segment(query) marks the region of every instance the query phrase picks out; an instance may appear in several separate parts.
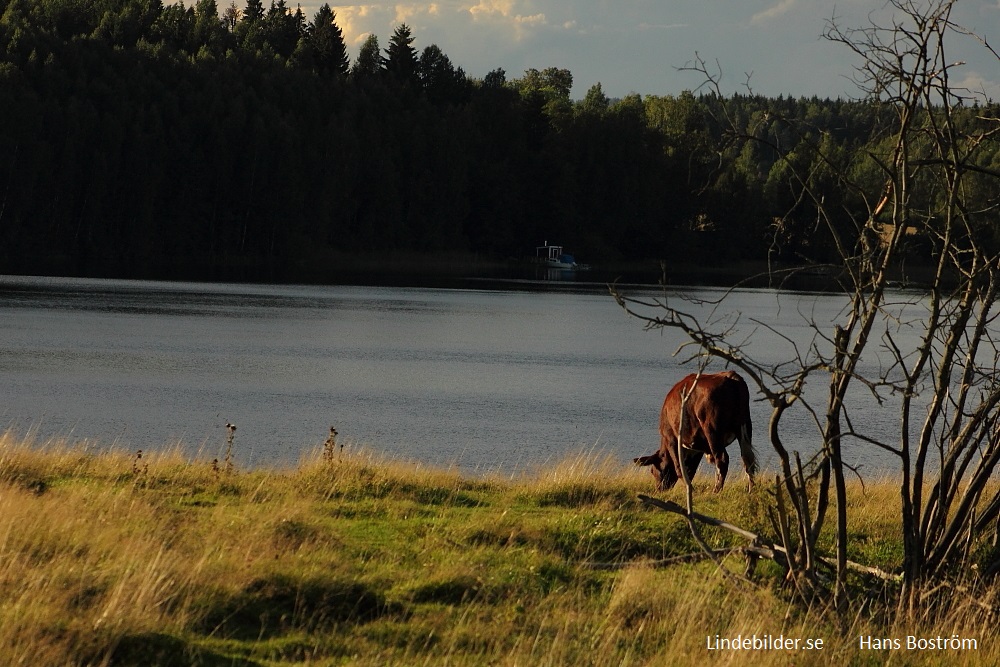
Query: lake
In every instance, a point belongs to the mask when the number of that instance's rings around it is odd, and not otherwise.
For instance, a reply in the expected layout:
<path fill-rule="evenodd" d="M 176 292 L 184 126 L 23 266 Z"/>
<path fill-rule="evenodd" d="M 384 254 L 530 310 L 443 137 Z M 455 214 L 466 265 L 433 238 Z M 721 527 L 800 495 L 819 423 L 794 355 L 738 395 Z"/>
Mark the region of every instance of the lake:
<path fill-rule="evenodd" d="M 339 442 L 435 466 L 457 466 L 466 472 L 514 474 L 586 451 L 606 452 L 624 462 L 656 450 L 658 414 L 666 390 L 694 367 L 680 364 L 688 353 L 673 356 L 682 340 L 676 332 L 647 331 L 617 305 L 603 285 L 583 283 L 509 282 L 449 288 L 216 284 L 18 277 L 0 277 L 0 427 L 44 441 L 62 438 L 131 450 L 160 449 L 178 444 L 190 454 L 216 458 L 225 448 L 226 422 L 237 424 L 234 452 L 238 466 L 292 466 L 321 446 L 332 424 L 340 431 Z M 770 364 L 793 360 L 792 340 L 801 345 L 815 335 L 811 323 L 828 333 L 846 303 L 841 295 L 740 289 L 715 316 L 732 319 L 737 312 L 748 350 Z M 784 421 L 786 446 L 815 452 L 815 428 L 804 410 L 790 410 Z M 861 397 L 853 416 L 891 435 L 897 414 Z M 757 446 L 766 462 L 774 460 L 765 439 L 769 411 L 764 403 L 752 405 Z M 874 471 L 886 463 L 869 447 L 857 447 L 848 458 Z M 723 293 L 718 289 L 692 288 L 671 292 L 671 298 L 716 299 Z M 636 287 L 630 293 L 650 298 L 664 295 L 657 287 Z M 704 318 L 712 317 L 710 305 L 690 303 Z"/>

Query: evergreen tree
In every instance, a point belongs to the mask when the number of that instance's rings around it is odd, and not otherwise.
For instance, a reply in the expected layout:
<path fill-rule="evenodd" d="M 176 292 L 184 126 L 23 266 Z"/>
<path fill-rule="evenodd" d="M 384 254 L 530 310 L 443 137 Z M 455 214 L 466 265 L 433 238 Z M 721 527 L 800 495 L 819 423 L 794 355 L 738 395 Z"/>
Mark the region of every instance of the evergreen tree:
<path fill-rule="evenodd" d="M 350 63 L 342 31 L 336 22 L 336 14 L 327 3 L 320 7 L 308 32 L 308 41 L 312 50 L 316 70 L 323 75 L 346 76 L 349 71 Z"/>
<path fill-rule="evenodd" d="M 264 39 L 278 55 L 288 59 L 295 50 L 305 28 L 300 9 L 295 13 L 291 13 L 284 0 L 273 0 L 263 20 L 264 34 Z"/>
<path fill-rule="evenodd" d="M 358 56 L 350 72 L 351 77 L 357 81 L 373 80 L 382 71 L 382 64 L 378 39 L 376 35 L 370 34 L 363 43 L 360 48 Z"/>
<path fill-rule="evenodd" d="M 421 83 L 429 99 L 434 102 L 444 102 L 459 103 L 463 98 L 468 85 L 464 72 L 461 68 L 455 68 L 451 61 L 437 45 L 430 45 L 422 51 L 418 64 L 418 72 Z"/>
<path fill-rule="evenodd" d="M 255 53 L 262 48 L 264 41 L 264 19 L 265 11 L 261 0 L 247 0 L 246 6 L 239 21 L 234 30 L 238 43 L 248 52 Z"/>
<path fill-rule="evenodd" d="M 193 31 L 195 22 L 194 7 L 186 8 L 180 3 L 166 6 L 154 23 L 150 32 L 151 42 L 161 42 L 175 49 L 186 51 L 190 51 Z"/>
<path fill-rule="evenodd" d="M 192 50 L 196 51 L 202 47 L 207 47 L 209 51 L 221 55 L 224 51 L 225 29 L 219 17 L 216 0 L 198 0 L 195 6 L 195 18 Z"/>
<path fill-rule="evenodd" d="M 263 7 L 262 0 L 247 0 L 245 9 L 242 15 L 242 20 L 248 23 L 253 23 L 262 20 L 264 17 L 265 12 Z"/>
<path fill-rule="evenodd" d="M 402 85 L 419 84 L 419 63 L 416 50 L 412 45 L 414 40 L 410 28 L 405 24 L 399 24 L 389 41 L 389 45 L 386 50 L 384 62 L 385 70 L 393 80 Z"/>

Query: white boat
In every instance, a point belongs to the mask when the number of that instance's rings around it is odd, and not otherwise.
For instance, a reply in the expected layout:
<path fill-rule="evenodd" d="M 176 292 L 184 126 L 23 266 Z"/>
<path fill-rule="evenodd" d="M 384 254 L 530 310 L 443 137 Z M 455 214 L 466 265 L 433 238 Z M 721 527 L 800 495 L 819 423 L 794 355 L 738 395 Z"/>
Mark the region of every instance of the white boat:
<path fill-rule="evenodd" d="M 544 245 L 536 247 L 536 251 L 535 260 L 544 268 L 575 271 L 576 270 L 586 270 L 589 266 L 577 263 L 572 255 L 565 253 L 562 246 L 556 245 L 549 245 L 547 240 Z"/>

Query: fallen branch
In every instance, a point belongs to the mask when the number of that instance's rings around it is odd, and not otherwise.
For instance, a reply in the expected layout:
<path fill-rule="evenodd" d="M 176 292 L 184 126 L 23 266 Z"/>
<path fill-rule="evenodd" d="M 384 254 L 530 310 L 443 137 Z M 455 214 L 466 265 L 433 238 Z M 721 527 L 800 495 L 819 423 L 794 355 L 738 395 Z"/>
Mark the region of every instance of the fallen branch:
<path fill-rule="evenodd" d="M 978 593 L 973 589 L 965 586 L 952 584 L 947 582 L 943 582 L 930 590 L 923 592 L 920 596 L 921 603 L 925 603 L 929 599 L 944 589 L 948 589 L 951 596 L 961 592 L 965 597 L 965 602 L 970 605 L 977 607 L 991 616 L 994 616 L 1000 613 L 1000 607 L 996 607 L 978 599 Z"/>
<path fill-rule="evenodd" d="M 648 561 L 593 562 L 583 563 L 582 566 L 587 569 L 598 570 L 617 570 L 635 566 L 644 566 L 654 568 L 664 567 L 676 564 L 699 561 L 709 558 L 709 554 L 701 551 L 661 559 Z M 712 557 L 720 557 L 743 551 L 743 547 L 730 547 L 724 548 L 712 549 Z"/>
<path fill-rule="evenodd" d="M 697 520 L 706 524 L 722 528 L 739 535 L 751 541 L 751 545 L 742 548 L 751 553 L 771 559 L 787 569 L 788 559 L 786 549 L 780 545 L 776 545 L 759 535 L 722 520 L 695 512 L 687 513 L 684 508 L 673 502 L 660 500 L 641 494 L 637 497 L 644 503 L 672 513 L 678 514 L 690 520 Z M 848 569 L 877 577 L 888 582 L 898 582 L 902 580 L 902 575 L 890 573 L 878 568 L 864 565 L 848 560 L 846 564 Z M 816 561 L 834 570 L 836 566 L 827 559 L 817 556 Z"/>
<path fill-rule="evenodd" d="M 690 517 L 706 524 L 724 528 L 753 541 L 757 541 L 763 539 L 758 535 L 721 520 L 694 512 L 690 512 Z M 670 501 L 665 501 L 650 497 L 643 494 L 639 494 L 638 498 L 643 502 L 661 509 L 684 516 L 688 515 L 684 508 Z"/>
<path fill-rule="evenodd" d="M 774 552 L 766 547 L 755 545 L 742 546 L 711 549 L 711 554 L 701 551 L 689 553 L 667 558 L 647 561 L 642 560 L 611 562 L 588 562 L 581 564 L 584 568 L 594 570 L 619 570 L 631 567 L 641 567 L 660 568 L 683 563 L 694 562 L 711 558 L 725 557 L 731 555 L 741 555 L 774 559 Z"/>

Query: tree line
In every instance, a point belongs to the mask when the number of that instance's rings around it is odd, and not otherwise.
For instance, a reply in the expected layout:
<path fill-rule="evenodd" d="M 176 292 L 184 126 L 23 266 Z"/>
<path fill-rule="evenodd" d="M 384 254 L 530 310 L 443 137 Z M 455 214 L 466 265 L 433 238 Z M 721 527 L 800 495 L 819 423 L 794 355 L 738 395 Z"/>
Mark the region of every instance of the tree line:
<path fill-rule="evenodd" d="M 499 67 L 480 79 L 470 76 L 434 43 L 418 51 L 410 27 L 400 24 L 384 45 L 370 34 L 352 63 L 335 12 L 326 4 L 310 19 L 280 0 L 219 8 L 215 0 L 165 6 L 161 0 L 0 0 L 0 272 L 54 272 L 87 275 L 321 277 L 346 256 L 383 253 L 458 254 L 499 259 L 520 258 L 545 239 L 570 247 L 592 262 L 655 259 L 706 262 L 776 259 L 796 263 L 824 261 L 837 255 L 810 231 L 816 215 L 802 195 L 803 186 L 825 189 L 843 212 L 845 234 L 853 233 L 848 221 L 864 207 L 835 177 L 877 138 L 881 111 L 870 102 L 715 94 L 631 95 L 612 101 L 596 82 L 579 101 L 571 98 L 572 72 L 558 68 L 531 69 L 512 79 Z M 811 182 L 803 184 L 780 158 L 800 145 L 825 144 L 823 161 L 804 166 Z M 757 142 L 732 142 L 732 120 Z M 969 106 L 960 122 L 975 123 L 982 110 Z M 817 151 L 800 150 L 801 161 L 816 160 Z"/>

